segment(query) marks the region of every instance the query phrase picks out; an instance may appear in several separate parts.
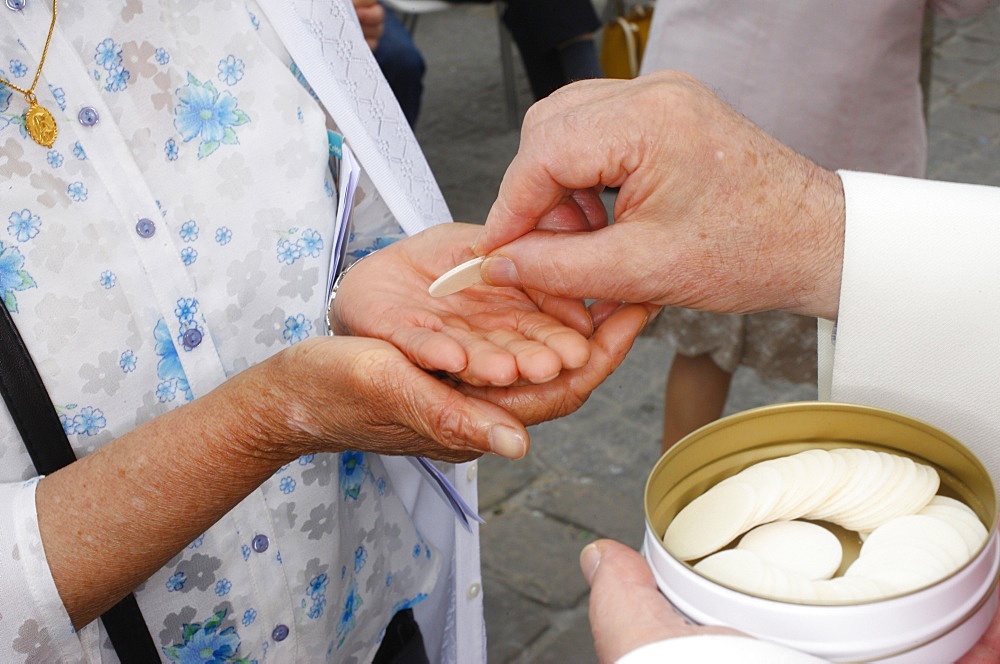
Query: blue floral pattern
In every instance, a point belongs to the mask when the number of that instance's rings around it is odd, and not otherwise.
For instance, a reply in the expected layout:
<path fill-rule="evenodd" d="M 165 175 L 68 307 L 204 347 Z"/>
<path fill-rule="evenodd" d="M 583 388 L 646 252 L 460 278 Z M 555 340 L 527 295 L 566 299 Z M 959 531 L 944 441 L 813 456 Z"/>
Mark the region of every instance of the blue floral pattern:
<path fill-rule="evenodd" d="M 12 212 L 8 218 L 8 233 L 20 242 L 26 242 L 37 236 L 40 231 L 41 221 L 39 216 L 34 214 L 29 209 L 25 209 L 18 212 Z"/>
<path fill-rule="evenodd" d="M 290 265 L 303 258 L 317 258 L 322 255 L 325 245 L 322 235 L 310 228 L 292 228 L 287 231 L 278 233 L 279 237 L 276 247 L 278 261 L 283 264 Z"/>
<path fill-rule="evenodd" d="M 125 69 L 122 54 L 122 46 L 110 38 L 106 38 L 97 45 L 94 55 L 94 61 L 99 69 L 95 73 L 95 79 L 100 80 L 103 76 L 104 82 L 104 89 L 109 92 L 121 92 L 125 90 L 131 77 L 131 73 Z"/>
<path fill-rule="evenodd" d="M 328 574 L 322 573 L 312 579 L 307 586 L 306 593 L 307 598 L 303 600 L 303 607 L 307 609 L 307 617 L 312 620 L 318 619 L 322 616 L 327 603 L 327 590 L 329 583 Z"/>
<path fill-rule="evenodd" d="M 220 610 L 203 623 L 191 623 L 183 626 L 183 643 L 163 648 L 164 653 L 170 661 L 191 664 L 209 663 L 216 664 L 230 663 L 239 664 L 250 664 L 252 660 L 248 657 L 240 656 L 239 651 L 242 642 L 234 626 L 221 629 L 227 612 Z"/>
<path fill-rule="evenodd" d="M 70 198 L 71 199 L 76 202 L 81 202 L 86 200 L 89 192 L 82 182 L 73 182 L 67 186 L 67 193 Z"/>
<path fill-rule="evenodd" d="M 124 373 L 130 373 L 135 371 L 138 362 L 138 358 L 132 350 L 127 350 L 122 353 L 119 362 L 119 366 Z"/>
<path fill-rule="evenodd" d="M 5 112 L 9 109 L 11 100 L 13 96 L 13 90 L 0 82 L 0 113 Z M 0 70 L 0 78 L 5 78 L 3 70 Z"/>
<path fill-rule="evenodd" d="M 340 648 L 343 644 L 347 636 L 356 626 L 357 615 L 364 602 L 358 591 L 356 583 L 352 583 L 343 606 L 340 619 L 337 625 L 336 633 L 338 637 L 337 647 Z"/>
<path fill-rule="evenodd" d="M 201 82 L 189 72 L 187 79 L 187 84 L 177 91 L 178 104 L 174 110 L 175 115 L 174 124 L 184 142 L 199 139 L 198 158 L 205 158 L 212 154 L 222 145 L 235 145 L 239 142 L 234 128 L 250 122 L 249 116 L 238 108 L 238 100 L 227 91 L 220 93 L 210 81 Z"/>
<path fill-rule="evenodd" d="M 20 60 L 12 59 L 10 62 L 10 73 L 13 78 L 21 78 L 27 75 L 28 69 Z"/>
<path fill-rule="evenodd" d="M 160 401 L 171 401 L 178 390 L 185 394 L 185 399 L 189 401 L 194 398 L 178 355 L 176 347 L 173 343 L 167 325 L 161 319 L 154 328 L 155 352 L 160 359 L 157 366 L 157 374 L 162 381 L 157 388 L 157 395 Z"/>
<path fill-rule="evenodd" d="M 15 292 L 35 287 L 36 283 L 24 268 L 24 257 L 16 246 L 6 246 L 0 241 L 0 295 L 3 299 L 4 306 L 10 311 L 16 313 L 18 308 Z"/>
<path fill-rule="evenodd" d="M 233 55 L 229 55 L 218 63 L 218 79 L 230 86 L 232 86 L 239 82 L 244 77 L 245 65 L 243 61 Z"/>
<path fill-rule="evenodd" d="M 340 471 L 339 475 L 341 491 L 345 499 L 358 500 L 364 481 L 368 473 L 365 454 L 357 451 L 345 451 L 340 456 Z"/>
<path fill-rule="evenodd" d="M 307 318 L 303 313 L 286 319 L 282 337 L 290 344 L 294 344 L 308 338 L 313 327 L 312 321 Z"/>

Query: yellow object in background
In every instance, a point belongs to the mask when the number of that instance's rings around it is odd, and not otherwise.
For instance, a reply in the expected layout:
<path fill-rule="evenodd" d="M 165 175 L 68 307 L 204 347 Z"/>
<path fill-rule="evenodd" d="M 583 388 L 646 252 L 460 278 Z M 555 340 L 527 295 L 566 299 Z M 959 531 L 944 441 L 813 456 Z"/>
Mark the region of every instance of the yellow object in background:
<path fill-rule="evenodd" d="M 600 63 L 605 77 L 610 78 L 630 79 L 637 76 L 649 34 L 654 4 L 649 2 L 629 7 L 624 0 L 617 0 L 617 11 L 615 20 L 606 23 L 603 28 L 600 52 Z"/>

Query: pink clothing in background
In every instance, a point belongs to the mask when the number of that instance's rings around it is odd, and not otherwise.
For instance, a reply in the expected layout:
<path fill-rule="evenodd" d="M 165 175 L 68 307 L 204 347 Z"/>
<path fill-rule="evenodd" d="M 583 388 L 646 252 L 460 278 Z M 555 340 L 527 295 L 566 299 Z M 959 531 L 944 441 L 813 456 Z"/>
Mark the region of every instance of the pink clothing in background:
<path fill-rule="evenodd" d="M 927 146 L 920 85 L 921 41 L 925 8 L 957 18 L 984 10 L 990 0 L 953 0 L 926 3 L 916 0 L 794 0 L 658 0 L 642 69 L 644 73 L 665 69 L 678 69 L 694 75 L 766 131 L 826 168 L 847 168 L 914 176 L 924 175 Z"/>

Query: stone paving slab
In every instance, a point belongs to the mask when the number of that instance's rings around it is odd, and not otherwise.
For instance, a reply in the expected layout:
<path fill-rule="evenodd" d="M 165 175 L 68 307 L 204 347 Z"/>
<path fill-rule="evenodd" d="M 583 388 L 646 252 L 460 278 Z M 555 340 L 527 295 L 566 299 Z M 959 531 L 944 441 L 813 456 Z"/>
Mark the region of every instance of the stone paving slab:
<path fill-rule="evenodd" d="M 524 650 L 527 645 L 533 643 L 546 632 L 550 631 L 551 619 L 549 608 L 531 600 L 515 590 L 507 587 L 501 577 L 488 570 L 484 570 L 483 583 L 490 590 L 484 596 L 484 606 L 485 618 L 489 626 L 489 662 L 514 661 Z"/>
<path fill-rule="evenodd" d="M 658 457 L 664 382 L 672 351 L 660 340 L 640 338 L 621 368 L 572 416 L 531 428 L 532 448 L 527 458 L 513 463 L 490 457 L 479 462 L 481 510 L 487 521 L 483 528 L 484 587 L 490 664 L 591 664 L 597 661 L 590 639 L 586 585 L 578 570 L 578 553 L 584 544 L 599 536 L 613 536 L 635 545 L 643 530 L 641 499 L 645 478 Z M 497 19 L 493 7 L 473 4 L 421 17 L 414 36 L 426 59 L 425 102 L 417 134 L 456 220 L 479 222 L 485 218 L 506 166 L 517 150 L 518 133 L 508 126 L 500 61 Z M 1000 7 L 996 0 L 982 17 L 961 21 L 935 19 L 932 46 L 928 176 L 940 179 L 1000 185 Z M 761 380 L 753 371 L 741 369 L 735 375 L 726 414 L 766 404 L 816 398 L 815 387 Z M 523 112 L 531 98 L 519 61 L 517 87 Z M 594 0 L 600 11 L 604 0 Z"/>
<path fill-rule="evenodd" d="M 553 609 L 561 610 L 575 606 L 587 592 L 588 587 L 576 564 L 580 549 L 597 538 L 591 530 L 564 523 L 536 510 L 516 509 L 488 518 L 480 531 L 482 543 L 482 561 L 483 567 L 521 595 Z"/>

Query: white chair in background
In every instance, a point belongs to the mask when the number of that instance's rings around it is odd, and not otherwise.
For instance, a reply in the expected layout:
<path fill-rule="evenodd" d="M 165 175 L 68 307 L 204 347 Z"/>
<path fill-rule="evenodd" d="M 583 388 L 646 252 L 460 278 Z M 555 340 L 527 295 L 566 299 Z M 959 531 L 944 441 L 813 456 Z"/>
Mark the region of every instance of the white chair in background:
<path fill-rule="evenodd" d="M 511 129 L 517 129 L 520 124 L 519 108 L 514 71 L 513 53 L 510 34 L 502 22 L 500 14 L 502 10 L 499 3 L 493 3 L 496 7 L 499 38 L 500 55 L 507 107 L 508 121 Z M 383 0 L 385 5 L 399 14 L 404 25 L 412 35 L 415 29 L 418 17 L 423 14 L 436 12 L 454 8 L 454 5 L 444 0 Z"/>

